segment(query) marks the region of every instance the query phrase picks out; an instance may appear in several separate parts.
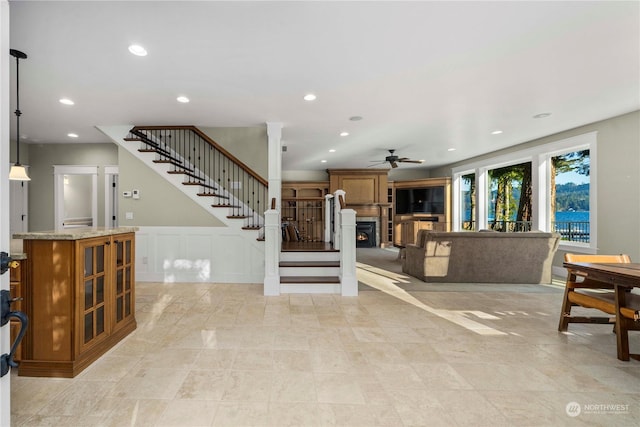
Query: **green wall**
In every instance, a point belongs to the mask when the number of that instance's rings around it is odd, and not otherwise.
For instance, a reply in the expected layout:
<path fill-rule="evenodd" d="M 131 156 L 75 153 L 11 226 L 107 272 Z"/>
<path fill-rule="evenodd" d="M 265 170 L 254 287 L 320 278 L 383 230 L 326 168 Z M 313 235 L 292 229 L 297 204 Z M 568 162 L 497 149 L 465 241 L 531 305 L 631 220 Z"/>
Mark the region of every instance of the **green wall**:
<path fill-rule="evenodd" d="M 98 211 L 99 225 L 104 225 L 104 166 L 118 165 L 118 154 L 117 145 L 110 143 L 103 144 L 29 144 L 25 148 L 25 144 L 21 144 L 21 163 L 23 159 L 23 151 L 28 151 L 28 155 L 29 173 L 31 180 L 29 184 L 29 231 L 44 231 L 54 229 L 54 184 L 53 165 L 83 165 L 98 166 Z"/>

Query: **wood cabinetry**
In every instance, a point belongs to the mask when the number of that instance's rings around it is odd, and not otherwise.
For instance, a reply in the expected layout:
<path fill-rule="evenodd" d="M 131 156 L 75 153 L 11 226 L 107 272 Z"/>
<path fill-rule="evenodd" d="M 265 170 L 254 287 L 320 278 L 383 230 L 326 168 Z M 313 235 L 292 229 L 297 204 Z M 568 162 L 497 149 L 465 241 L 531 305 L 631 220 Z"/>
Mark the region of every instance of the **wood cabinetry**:
<path fill-rule="evenodd" d="M 435 178 L 393 182 L 394 215 L 394 230 L 393 235 L 394 245 L 403 247 L 409 244 L 414 244 L 419 230 L 424 229 L 439 231 L 450 231 L 451 227 L 451 178 Z"/>
<path fill-rule="evenodd" d="M 11 311 L 23 311 L 22 296 L 23 298 L 22 285 L 22 275 L 23 269 L 20 263 L 16 268 L 10 268 L 10 297 L 16 300 L 11 303 Z M 20 331 L 21 325 L 19 321 L 12 318 L 10 322 L 10 343 L 13 344 Z M 22 345 L 19 345 L 14 355 L 14 361 L 20 361 L 21 359 Z"/>
<path fill-rule="evenodd" d="M 31 321 L 24 340 L 19 375 L 26 376 L 74 377 L 119 341 L 136 328 L 135 313 L 135 233 L 123 232 L 76 239 L 71 236 L 31 239 L 24 237 L 24 250 L 27 255 L 25 281 L 23 285 L 24 299 L 24 310 Z"/>
<path fill-rule="evenodd" d="M 289 240 L 314 241 L 323 241 L 324 237 L 325 200 L 324 196 L 328 193 L 329 183 L 325 181 L 320 181 L 316 182 L 283 182 L 281 194 L 282 199 L 281 216 L 284 225 L 291 225 L 297 229 L 298 233 L 295 237 L 291 236 Z"/>
<path fill-rule="evenodd" d="M 345 199 L 347 207 L 356 211 L 356 221 L 376 221 L 376 246 L 384 247 L 390 244 L 388 228 L 389 220 L 390 195 L 388 191 L 388 169 L 377 169 L 367 168 L 365 169 L 328 169 L 330 181 L 330 189 L 332 193 L 340 189 L 345 191 Z"/>

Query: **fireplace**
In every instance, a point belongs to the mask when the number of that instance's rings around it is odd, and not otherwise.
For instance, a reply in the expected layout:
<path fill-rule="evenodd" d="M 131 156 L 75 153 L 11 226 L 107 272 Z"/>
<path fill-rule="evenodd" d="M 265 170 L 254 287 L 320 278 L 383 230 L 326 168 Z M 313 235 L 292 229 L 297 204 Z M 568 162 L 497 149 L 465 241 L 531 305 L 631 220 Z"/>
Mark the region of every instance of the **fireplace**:
<path fill-rule="evenodd" d="M 369 248 L 376 247 L 376 222 L 372 221 L 356 221 L 356 248 Z"/>

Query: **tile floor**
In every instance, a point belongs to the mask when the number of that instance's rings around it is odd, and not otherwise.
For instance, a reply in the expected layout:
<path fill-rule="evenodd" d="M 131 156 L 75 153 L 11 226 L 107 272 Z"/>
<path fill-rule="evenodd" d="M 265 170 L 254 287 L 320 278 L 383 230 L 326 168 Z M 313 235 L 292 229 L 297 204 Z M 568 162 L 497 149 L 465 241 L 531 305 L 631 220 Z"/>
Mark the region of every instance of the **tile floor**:
<path fill-rule="evenodd" d="M 12 425 L 17 426 L 516 426 L 640 426 L 640 361 L 621 362 L 616 359 L 615 338 L 607 325 L 571 325 L 569 335 L 556 332 L 561 296 L 560 286 L 520 285 L 428 285 L 377 265 L 361 263 L 358 272 L 361 290 L 358 298 L 323 295 L 287 295 L 264 298 L 261 285 L 166 283 L 137 283 L 137 330 L 74 379 L 25 378 L 12 374 Z M 640 334 L 631 334 L 631 351 L 640 352 Z"/>

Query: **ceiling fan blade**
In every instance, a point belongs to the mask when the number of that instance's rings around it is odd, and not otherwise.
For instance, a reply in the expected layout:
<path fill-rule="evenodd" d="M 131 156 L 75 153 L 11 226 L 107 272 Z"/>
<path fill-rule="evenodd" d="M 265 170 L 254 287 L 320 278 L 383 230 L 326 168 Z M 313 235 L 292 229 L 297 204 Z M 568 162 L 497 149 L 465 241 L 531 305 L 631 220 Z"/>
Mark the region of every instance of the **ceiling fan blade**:
<path fill-rule="evenodd" d="M 415 163 L 420 164 L 424 162 L 422 160 L 418 160 L 402 159 L 397 160 L 400 162 L 411 163 Z"/>
<path fill-rule="evenodd" d="M 381 161 L 371 161 L 373 162 L 377 162 L 373 164 L 366 167 L 372 167 L 384 164 L 385 163 L 386 163 L 385 161 L 379 162 Z"/>

